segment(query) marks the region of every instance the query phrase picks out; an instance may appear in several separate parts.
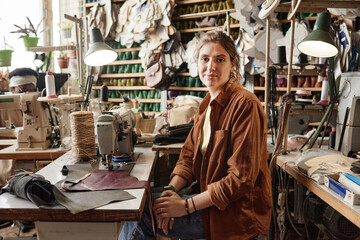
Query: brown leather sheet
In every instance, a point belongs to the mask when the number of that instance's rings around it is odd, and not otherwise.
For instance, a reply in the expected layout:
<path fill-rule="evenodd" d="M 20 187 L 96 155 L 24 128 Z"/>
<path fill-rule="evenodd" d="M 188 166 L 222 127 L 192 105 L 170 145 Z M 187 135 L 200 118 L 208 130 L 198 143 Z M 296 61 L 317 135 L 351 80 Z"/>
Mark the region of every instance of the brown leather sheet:
<path fill-rule="evenodd" d="M 120 189 L 141 188 L 146 188 L 147 184 L 147 181 L 138 181 L 136 177 L 131 177 L 127 171 L 112 171 L 95 169 L 99 166 L 96 164 L 82 163 L 80 162 L 73 165 L 67 165 L 68 173 L 66 179 L 55 184 L 54 191 L 55 197 L 59 204 L 67 208 L 70 212 L 74 214 L 91 209 L 106 205 L 112 202 L 133 199 L 135 197 L 127 192 Z M 89 174 L 88 178 L 82 180 L 78 180 Z M 62 184 L 66 186 L 64 190 L 61 186 Z M 67 187 L 69 187 L 69 191 L 65 191 L 65 190 Z"/>
<path fill-rule="evenodd" d="M 66 180 L 62 186 L 64 190 L 69 191 L 76 191 L 103 190 L 124 189 L 128 189 L 147 188 L 148 184 L 148 181 L 140 181 L 135 177 L 130 176 L 128 172 L 124 171 L 116 171 L 95 169 L 89 176 L 82 180 L 77 183 L 74 181 L 68 181 Z"/>

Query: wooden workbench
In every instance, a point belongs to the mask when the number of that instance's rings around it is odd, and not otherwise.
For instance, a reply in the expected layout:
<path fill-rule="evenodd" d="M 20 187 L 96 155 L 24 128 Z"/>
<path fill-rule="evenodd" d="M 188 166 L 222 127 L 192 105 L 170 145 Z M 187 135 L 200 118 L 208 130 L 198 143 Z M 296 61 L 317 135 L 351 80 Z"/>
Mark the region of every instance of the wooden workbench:
<path fill-rule="evenodd" d="M 61 239 L 85 239 L 89 240 L 106 239 L 116 239 L 119 233 L 121 221 L 139 221 L 141 217 L 147 195 L 145 189 L 130 189 L 125 190 L 136 198 L 125 201 L 115 202 L 101 207 L 76 214 L 71 214 L 68 210 L 61 206 L 50 209 L 40 209 L 34 204 L 28 201 L 7 193 L 0 195 L 0 220 L 22 220 L 35 221 L 39 240 L 48 239 L 54 240 Z M 142 153 L 138 159 L 130 174 L 136 177 L 140 180 L 150 180 L 152 176 L 155 160 L 155 153 L 151 151 L 151 148 L 135 148 L 135 153 Z M 36 173 L 43 176 L 53 184 L 65 178 L 60 171 L 64 165 L 72 164 L 76 162 L 71 155 L 71 150 Z"/>
<path fill-rule="evenodd" d="M 308 189 L 337 211 L 344 216 L 358 227 L 360 227 L 360 205 L 352 205 L 343 201 L 343 199 L 337 194 L 328 188 L 324 185 L 320 185 L 315 181 L 302 174 L 292 163 L 296 157 L 296 153 L 293 152 L 287 155 L 282 155 L 277 158 L 276 164 L 293 177 L 300 183 Z"/>
<path fill-rule="evenodd" d="M 0 160 L 14 159 L 19 160 L 19 159 L 34 160 L 54 160 L 58 158 L 68 151 L 66 150 L 61 150 L 57 148 L 55 149 L 38 150 L 24 151 L 16 151 L 16 140 L 10 139 L 12 140 L 6 140 L 2 139 L 1 141 L 0 139 Z"/>
<path fill-rule="evenodd" d="M 157 153 L 161 152 L 169 154 L 180 154 L 182 147 L 184 143 L 176 143 L 174 144 L 165 145 L 159 146 L 154 144 L 152 148 L 152 150 L 157 152 Z"/>

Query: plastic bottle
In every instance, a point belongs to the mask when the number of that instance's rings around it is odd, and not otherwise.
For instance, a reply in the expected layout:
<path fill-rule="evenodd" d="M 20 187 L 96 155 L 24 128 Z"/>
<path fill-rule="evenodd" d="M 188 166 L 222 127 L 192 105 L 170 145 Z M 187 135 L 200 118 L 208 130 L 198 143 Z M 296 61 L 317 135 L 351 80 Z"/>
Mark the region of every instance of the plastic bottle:
<path fill-rule="evenodd" d="M 45 82 L 47 96 L 45 97 L 50 98 L 57 98 L 55 86 L 55 82 L 54 75 L 53 76 L 52 72 L 48 71 L 47 73 L 46 71 Z"/>
<path fill-rule="evenodd" d="M 336 134 L 336 127 L 332 127 L 332 130 L 329 135 L 329 147 L 330 149 L 334 149 L 335 148 Z"/>

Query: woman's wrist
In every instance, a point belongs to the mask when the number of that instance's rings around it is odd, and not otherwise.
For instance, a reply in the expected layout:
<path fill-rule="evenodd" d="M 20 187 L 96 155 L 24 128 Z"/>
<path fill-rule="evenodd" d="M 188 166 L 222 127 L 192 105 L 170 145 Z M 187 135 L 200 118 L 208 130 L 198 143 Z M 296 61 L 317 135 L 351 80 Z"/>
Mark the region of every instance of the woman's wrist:
<path fill-rule="evenodd" d="M 194 199 L 192 198 L 188 198 L 184 200 L 185 202 L 185 210 L 187 215 L 191 214 L 197 211 Z"/>

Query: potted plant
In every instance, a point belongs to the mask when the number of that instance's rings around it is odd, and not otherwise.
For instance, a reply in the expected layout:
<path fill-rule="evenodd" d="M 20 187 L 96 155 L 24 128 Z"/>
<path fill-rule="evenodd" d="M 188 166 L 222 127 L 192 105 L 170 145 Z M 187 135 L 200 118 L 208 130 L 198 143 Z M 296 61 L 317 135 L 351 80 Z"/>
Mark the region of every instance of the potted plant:
<path fill-rule="evenodd" d="M 73 49 L 68 50 L 69 54 L 69 58 L 74 59 L 76 59 L 76 47 Z M 72 42 L 70 42 L 70 45 L 74 46 L 74 43 Z"/>
<path fill-rule="evenodd" d="M 60 69 L 68 68 L 69 60 L 68 55 L 67 57 L 67 52 L 65 51 L 60 51 L 59 56 L 57 59 L 59 67 L 60 67 Z"/>
<path fill-rule="evenodd" d="M 1 48 L 0 46 L 0 67 L 11 66 L 11 62 L 12 56 L 13 48 L 5 42 L 5 40 L 4 39 L 4 44 Z"/>
<path fill-rule="evenodd" d="M 64 38 L 69 38 L 71 37 L 72 29 L 74 26 L 73 22 L 69 21 L 64 21 L 66 22 L 61 22 L 57 24 L 60 29 L 61 36 Z"/>
<path fill-rule="evenodd" d="M 25 48 L 28 50 L 32 47 L 36 47 L 38 43 L 39 37 L 38 39 L 38 34 L 42 33 L 43 32 L 49 28 L 47 27 L 40 31 L 39 30 L 40 25 L 44 19 L 44 18 L 40 21 L 36 28 L 34 26 L 31 21 L 28 17 L 26 17 L 28 21 L 28 27 L 25 23 L 24 27 L 20 27 L 19 25 L 14 24 L 14 26 L 18 29 L 9 33 L 15 33 L 20 34 L 19 38 L 23 38 Z"/>
<path fill-rule="evenodd" d="M 9 86 L 8 73 L 9 73 L 8 70 L 4 71 L 0 70 L 0 92 L 7 91 L 9 90 Z"/>

